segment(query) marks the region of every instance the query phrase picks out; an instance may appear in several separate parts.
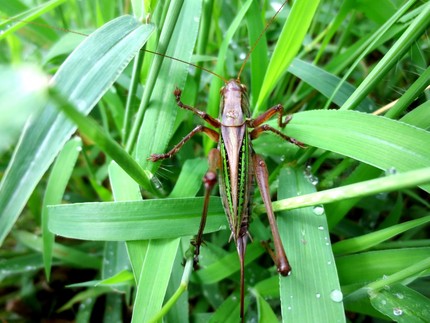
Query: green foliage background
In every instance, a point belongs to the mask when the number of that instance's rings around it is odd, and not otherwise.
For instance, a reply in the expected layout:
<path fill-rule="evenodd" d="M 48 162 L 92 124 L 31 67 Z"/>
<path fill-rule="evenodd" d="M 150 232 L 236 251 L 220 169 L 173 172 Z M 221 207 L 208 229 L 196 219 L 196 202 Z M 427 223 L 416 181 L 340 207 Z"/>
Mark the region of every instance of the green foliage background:
<path fill-rule="evenodd" d="M 172 159 L 156 164 L 147 161 L 148 155 L 168 150 L 200 122 L 189 113 L 178 109 L 172 93 L 175 86 L 183 89 L 183 101 L 217 117 L 221 79 L 182 62 L 140 51 L 140 47 L 204 67 L 226 78 L 236 78 L 241 63 L 280 4 L 268 1 L 64 1 L 13 1 L 0 3 L 0 175 L 0 285 L 1 319 L 63 319 L 80 322 L 107 321 L 226 322 L 239 320 L 239 264 L 219 198 L 212 197 L 199 271 L 192 272 L 189 244 L 199 225 L 202 203 L 201 179 L 208 167 L 204 156 L 215 144 L 198 135 Z M 290 277 L 279 278 L 271 260 L 259 242 L 271 239 L 259 192 L 255 191 L 250 232 L 254 241 L 248 245 L 246 264 L 246 321 L 329 322 L 394 320 L 400 322 L 425 322 L 430 316 L 430 245 L 426 227 L 429 220 L 430 159 L 429 46 L 430 2 L 414 0 L 297 0 L 285 5 L 258 43 L 240 77 L 248 87 L 253 117 L 281 102 L 293 119 L 283 132 L 305 143 L 308 149 L 300 149 L 268 134 L 255 140 L 254 149 L 265 158 L 269 168 L 271 189 L 280 232 L 294 271 Z"/>

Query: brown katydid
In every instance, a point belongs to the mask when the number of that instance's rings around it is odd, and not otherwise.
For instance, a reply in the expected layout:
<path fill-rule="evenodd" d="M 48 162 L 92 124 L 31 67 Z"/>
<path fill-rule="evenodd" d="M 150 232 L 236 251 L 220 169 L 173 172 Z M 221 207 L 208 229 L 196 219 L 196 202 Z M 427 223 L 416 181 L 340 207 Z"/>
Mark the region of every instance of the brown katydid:
<path fill-rule="evenodd" d="M 271 132 L 288 141 L 300 147 L 305 147 L 302 143 L 285 135 L 280 131 L 264 123 L 277 114 L 279 127 L 284 128 L 292 118 L 288 115 L 282 121 L 284 108 L 279 104 L 273 107 L 254 119 L 250 118 L 249 104 L 246 86 L 240 82 L 240 75 L 251 53 L 252 49 L 240 68 L 237 78 L 228 80 L 212 72 L 226 83 L 220 90 L 221 97 L 219 118 L 217 119 L 200 110 L 185 104 L 181 100 L 181 90 L 176 88 L 174 95 L 177 105 L 182 109 L 189 110 L 213 127 L 219 130 L 217 131 L 202 125 L 196 127 L 168 152 L 163 154 L 152 154 L 148 159 L 154 162 L 170 158 L 180 150 L 185 143 L 198 133 L 204 133 L 219 145 L 211 150 L 208 157 L 208 170 L 203 179 L 205 189 L 202 216 L 198 232 L 192 243 L 195 247 L 194 256 L 194 265 L 197 266 L 207 215 L 210 194 L 217 181 L 217 170 L 219 170 L 219 181 L 220 191 L 225 212 L 227 216 L 231 232 L 231 238 L 235 241 L 240 262 L 241 285 L 240 298 L 240 316 L 244 318 L 244 269 L 246 245 L 249 235 L 248 228 L 250 217 L 251 186 L 255 176 L 266 209 L 272 234 L 275 251 L 274 261 L 278 271 L 283 277 L 291 274 L 291 267 L 289 263 L 278 231 L 270 197 L 267 168 L 263 159 L 255 153 L 252 144 L 252 140 L 258 137 L 264 132 Z"/>

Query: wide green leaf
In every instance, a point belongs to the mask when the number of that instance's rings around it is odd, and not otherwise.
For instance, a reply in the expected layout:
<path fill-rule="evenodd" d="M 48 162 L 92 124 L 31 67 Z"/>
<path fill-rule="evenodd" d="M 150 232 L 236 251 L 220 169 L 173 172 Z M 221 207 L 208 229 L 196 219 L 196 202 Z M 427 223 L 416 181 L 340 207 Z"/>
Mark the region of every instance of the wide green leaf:
<path fill-rule="evenodd" d="M 394 171 L 403 172 L 427 167 L 430 163 L 430 151 L 428 147 L 430 136 L 429 132 L 401 122 L 363 113 L 348 111 L 331 111 L 308 111 L 295 114 L 292 120 L 286 128 L 287 134 L 309 145 L 341 154 L 363 162 L 383 170 L 393 169 Z M 430 186 L 426 185 L 423 189 L 430 190 Z"/>

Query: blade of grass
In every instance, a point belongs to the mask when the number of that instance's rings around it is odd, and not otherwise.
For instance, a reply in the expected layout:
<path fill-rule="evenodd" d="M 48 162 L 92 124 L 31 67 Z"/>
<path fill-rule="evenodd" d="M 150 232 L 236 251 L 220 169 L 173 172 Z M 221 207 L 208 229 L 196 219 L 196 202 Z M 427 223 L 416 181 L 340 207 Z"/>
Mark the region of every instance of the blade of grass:
<path fill-rule="evenodd" d="M 342 302 L 343 298 L 335 266 L 334 256 L 330 247 L 330 235 L 324 210 L 317 212 L 312 208 L 302 208 L 294 210 L 281 212 L 277 219 L 279 229 L 293 272 L 287 277 L 280 277 L 280 293 L 283 321 L 294 322 L 311 322 L 315 321 L 328 322 L 346 322 Z M 287 168 L 280 171 L 278 194 L 279 198 L 285 198 L 299 194 L 311 194 L 315 192 L 315 188 L 304 175 L 303 170 Z"/>
<path fill-rule="evenodd" d="M 48 229 L 48 215 L 47 206 L 61 203 L 67 184 L 71 176 L 75 164 L 82 147 L 82 142 L 80 138 L 76 137 L 65 144 L 64 147 L 58 156 L 55 162 L 48 181 L 43 202 L 42 211 L 42 225 L 43 247 L 43 256 L 46 276 L 48 281 L 50 279 L 50 275 L 52 259 L 52 250 L 54 242 L 54 236 Z"/>
<path fill-rule="evenodd" d="M 203 198 L 183 198 L 179 199 L 157 199 L 140 201 L 93 203 L 77 203 L 69 205 L 48 206 L 49 220 L 48 227 L 53 233 L 67 237 L 88 240 L 100 240 L 121 241 L 150 239 L 173 238 L 181 236 L 193 236 L 197 231 L 200 221 Z M 214 232 L 226 226 L 226 218 L 219 198 L 211 197 L 208 215 L 208 220 L 205 232 Z"/>
<path fill-rule="evenodd" d="M 414 228 L 418 226 L 424 225 L 430 222 L 430 215 L 422 218 L 413 220 L 390 226 L 390 227 L 354 238 L 349 239 L 338 242 L 333 245 L 333 253 L 338 254 L 353 253 L 365 250 L 374 246 L 406 231 Z"/>
<path fill-rule="evenodd" d="M 253 112 L 253 116 L 261 113 L 265 101 L 276 84 L 299 51 L 314 16 L 320 0 L 298 0 L 294 2 L 290 12 L 281 33 L 266 72 L 256 107 Z"/>
<path fill-rule="evenodd" d="M 16 19 L 20 20 L 15 20 L 13 19 L 4 21 L 0 25 L 0 30 L 3 30 L 0 34 L 0 41 L 6 37 L 10 34 L 27 25 L 31 21 L 52 10 L 66 1 L 67 0 L 51 0 L 39 6 L 36 10 L 32 10 L 28 15 L 20 15 Z"/>
<path fill-rule="evenodd" d="M 372 70 L 366 78 L 360 85 L 354 93 L 345 103 L 341 108 L 343 110 L 354 109 L 386 75 L 391 69 L 404 55 L 430 25 L 430 3 L 422 5 L 422 10 L 418 16 L 413 20 L 411 24 L 394 45 L 389 50 Z"/>
<path fill-rule="evenodd" d="M 107 24 L 86 39 L 66 61 L 58 71 L 53 80 L 57 88 L 67 99 L 75 104 L 82 113 L 88 114 L 100 98 L 110 87 L 130 60 L 143 45 L 153 30 L 153 25 L 143 25 L 130 16 L 123 16 Z M 51 104 L 25 129 L 0 185 L 0 245 L 18 217 L 31 193 L 62 147 L 76 128 L 72 123 Z"/>

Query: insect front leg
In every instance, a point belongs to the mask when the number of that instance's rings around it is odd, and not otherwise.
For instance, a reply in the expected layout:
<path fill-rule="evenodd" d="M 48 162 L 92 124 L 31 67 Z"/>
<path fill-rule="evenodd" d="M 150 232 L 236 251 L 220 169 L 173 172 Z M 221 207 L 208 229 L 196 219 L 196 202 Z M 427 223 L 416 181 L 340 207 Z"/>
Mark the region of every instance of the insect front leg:
<path fill-rule="evenodd" d="M 155 162 L 161 160 L 170 158 L 180 150 L 184 144 L 188 141 L 196 134 L 202 132 L 209 136 L 210 138 L 216 142 L 218 142 L 219 138 L 219 134 L 215 131 L 214 130 L 201 125 L 200 125 L 195 128 L 176 145 L 168 152 L 164 154 L 153 154 L 147 159 L 153 162 Z"/>
<path fill-rule="evenodd" d="M 221 125 L 220 121 L 214 118 L 205 112 L 184 104 L 181 100 L 181 96 L 182 92 L 179 88 L 176 88 L 174 92 L 175 97 L 177 105 L 181 108 L 192 112 L 199 117 L 207 122 L 214 127 L 219 128 Z"/>
<path fill-rule="evenodd" d="M 270 196 L 270 191 L 268 181 L 268 173 L 266 165 L 264 161 L 261 157 L 254 153 L 253 153 L 252 157 L 253 161 L 253 166 L 255 174 L 260 191 L 266 210 L 274 242 L 276 259 L 274 259 L 278 271 L 281 275 L 286 276 L 290 274 L 291 270 L 281 239 L 279 233 L 277 226 L 276 221 L 272 207 Z"/>
<path fill-rule="evenodd" d="M 254 119 L 249 120 L 249 123 L 248 123 L 250 127 L 255 128 L 261 125 L 265 122 L 271 118 L 276 114 L 278 114 L 278 126 L 282 128 L 284 128 L 289 122 L 292 118 L 291 116 L 286 116 L 284 121 L 282 121 L 282 118 L 284 107 L 280 104 L 277 105 L 272 107 L 265 112 L 261 114 L 261 115 Z"/>
<path fill-rule="evenodd" d="M 285 135 L 280 131 L 270 126 L 263 123 L 270 119 L 276 114 L 278 114 L 278 127 L 284 128 L 291 120 L 293 116 L 286 116 L 284 121 L 282 121 L 282 117 L 284 109 L 282 105 L 278 104 L 278 105 L 272 107 L 268 110 L 256 118 L 248 120 L 248 124 L 251 128 L 255 128 L 251 133 L 251 139 L 257 138 L 262 132 L 269 131 L 294 144 L 302 148 L 305 148 L 305 145 L 293 138 L 289 137 Z"/>
<path fill-rule="evenodd" d="M 203 235 L 206 222 L 209 203 L 210 194 L 217 181 L 217 168 L 219 168 L 221 155 L 219 150 L 214 148 L 209 152 L 208 159 L 208 170 L 203 179 L 205 190 L 204 203 L 201 220 L 198 233 L 192 243 L 195 247 L 194 260 L 194 268 L 197 269 L 198 265 L 198 259 L 200 251 L 200 247 L 203 242 Z"/>
<path fill-rule="evenodd" d="M 283 139 L 292 143 L 302 148 L 306 148 L 306 146 L 301 142 L 284 134 L 280 131 L 266 124 L 264 124 L 252 130 L 250 134 L 252 140 L 256 139 L 262 133 L 266 131 L 269 131 L 279 136 Z"/>

